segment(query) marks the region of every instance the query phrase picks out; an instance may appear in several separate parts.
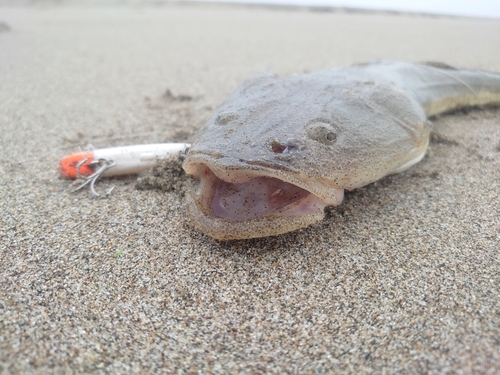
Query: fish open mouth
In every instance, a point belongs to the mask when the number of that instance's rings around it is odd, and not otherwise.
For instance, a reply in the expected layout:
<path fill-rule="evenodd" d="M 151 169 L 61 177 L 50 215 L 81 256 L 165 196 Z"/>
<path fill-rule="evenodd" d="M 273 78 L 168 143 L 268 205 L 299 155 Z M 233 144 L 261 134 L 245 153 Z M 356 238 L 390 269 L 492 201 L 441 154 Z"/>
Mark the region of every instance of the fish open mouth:
<path fill-rule="evenodd" d="M 206 163 L 198 163 L 186 160 L 183 168 L 197 180 L 192 189 L 187 196 L 187 211 L 197 227 L 214 238 L 221 239 L 240 239 L 260 237 L 275 235 L 302 228 L 321 220 L 324 216 L 324 207 L 330 204 L 307 189 L 297 178 L 282 171 L 262 168 L 236 170 Z M 339 190 L 336 197 L 342 200 L 343 190 Z"/>

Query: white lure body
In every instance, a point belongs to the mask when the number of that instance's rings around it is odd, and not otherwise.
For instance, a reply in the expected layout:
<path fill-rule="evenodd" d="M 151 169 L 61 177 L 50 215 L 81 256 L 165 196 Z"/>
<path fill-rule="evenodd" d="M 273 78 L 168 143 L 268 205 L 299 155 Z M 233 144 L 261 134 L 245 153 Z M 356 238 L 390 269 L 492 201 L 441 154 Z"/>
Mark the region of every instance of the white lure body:
<path fill-rule="evenodd" d="M 108 165 L 106 169 L 100 172 L 98 176 L 112 176 L 130 174 L 135 174 L 154 167 L 158 165 L 162 159 L 169 157 L 181 155 L 180 153 L 187 150 L 191 145 L 184 143 L 164 143 L 160 144 L 153 144 L 135 145 L 100 149 L 72 154 L 65 157 L 60 161 L 59 168 L 60 174 L 66 178 L 74 179 L 80 176 L 87 177 L 95 173 L 100 164 L 104 163 Z"/>

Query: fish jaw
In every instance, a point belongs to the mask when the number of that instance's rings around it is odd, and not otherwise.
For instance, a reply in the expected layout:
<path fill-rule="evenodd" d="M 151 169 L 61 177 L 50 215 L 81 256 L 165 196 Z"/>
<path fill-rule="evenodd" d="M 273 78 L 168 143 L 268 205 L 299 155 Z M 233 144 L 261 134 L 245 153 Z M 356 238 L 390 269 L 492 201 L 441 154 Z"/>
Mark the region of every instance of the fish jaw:
<path fill-rule="evenodd" d="M 292 173 L 261 166 L 253 165 L 243 169 L 240 160 L 239 168 L 222 166 L 206 155 L 195 155 L 184 162 L 184 170 L 194 178 L 193 187 L 186 196 L 187 211 L 197 228 L 214 238 L 221 240 L 247 239 L 277 235 L 306 227 L 323 219 L 325 206 L 341 204 L 344 189 L 329 187 L 329 197 L 321 197 L 311 192 L 317 190 L 323 193 L 325 186 L 316 187 L 313 181 L 304 181 Z"/>

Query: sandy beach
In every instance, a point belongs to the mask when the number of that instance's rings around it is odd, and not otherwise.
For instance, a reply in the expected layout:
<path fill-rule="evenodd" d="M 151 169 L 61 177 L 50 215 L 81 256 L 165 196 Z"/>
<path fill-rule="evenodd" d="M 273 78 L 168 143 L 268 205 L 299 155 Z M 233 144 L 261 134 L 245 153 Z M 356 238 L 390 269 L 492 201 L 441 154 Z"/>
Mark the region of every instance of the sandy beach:
<path fill-rule="evenodd" d="M 490 108 L 462 111 L 433 119 L 435 135 L 425 158 L 411 169 L 346 194 L 345 201 L 316 226 L 279 236 L 252 240 L 219 242 L 196 230 L 186 216 L 181 192 L 136 188 L 137 176 L 103 179 L 95 186 L 100 193 L 116 187 L 109 196 L 94 198 L 87 189 L 74 194 L 75 183 L 58 177 L 58 160 L 91 144 L 97 148 L 131 144 L 190 140 L 224 98 L 250 76 L 270 70 L 282 76 L 376 60 L 439 61 L 460 68 L 500 71 L 500 20 L 421 15 L 178 3 L 120 6 L 78 6 L 43 4 L 0 8 L 0 374 L 196 373 L 201 374 L 333 373 L 492 374 L 500 373 L 500 109 Z"/>

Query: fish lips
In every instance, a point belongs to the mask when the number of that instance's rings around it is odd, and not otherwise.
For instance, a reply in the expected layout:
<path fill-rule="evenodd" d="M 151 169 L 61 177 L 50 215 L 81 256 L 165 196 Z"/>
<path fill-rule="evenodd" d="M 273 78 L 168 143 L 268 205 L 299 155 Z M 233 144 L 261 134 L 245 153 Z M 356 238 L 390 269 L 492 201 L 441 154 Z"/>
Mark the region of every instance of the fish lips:
<path fill-rule="evenodd" d="M 183 166 L 186 172 L 198 181 L 188 193 L 186 199 L 187 212 L 197 227 L 208 235 L 220 240 L 254 238 L 280 234 L 308 226 L 324 218 L 324 206 L 340 204 L 343 198 L 343 190 L 317 179 L 281 168 L 275 168 L 253 162 L 246 163 L 240 159 L 235 160 L 217 155 L 209 155 L 202 153 L 190 153 L 184 162 Z"/>

